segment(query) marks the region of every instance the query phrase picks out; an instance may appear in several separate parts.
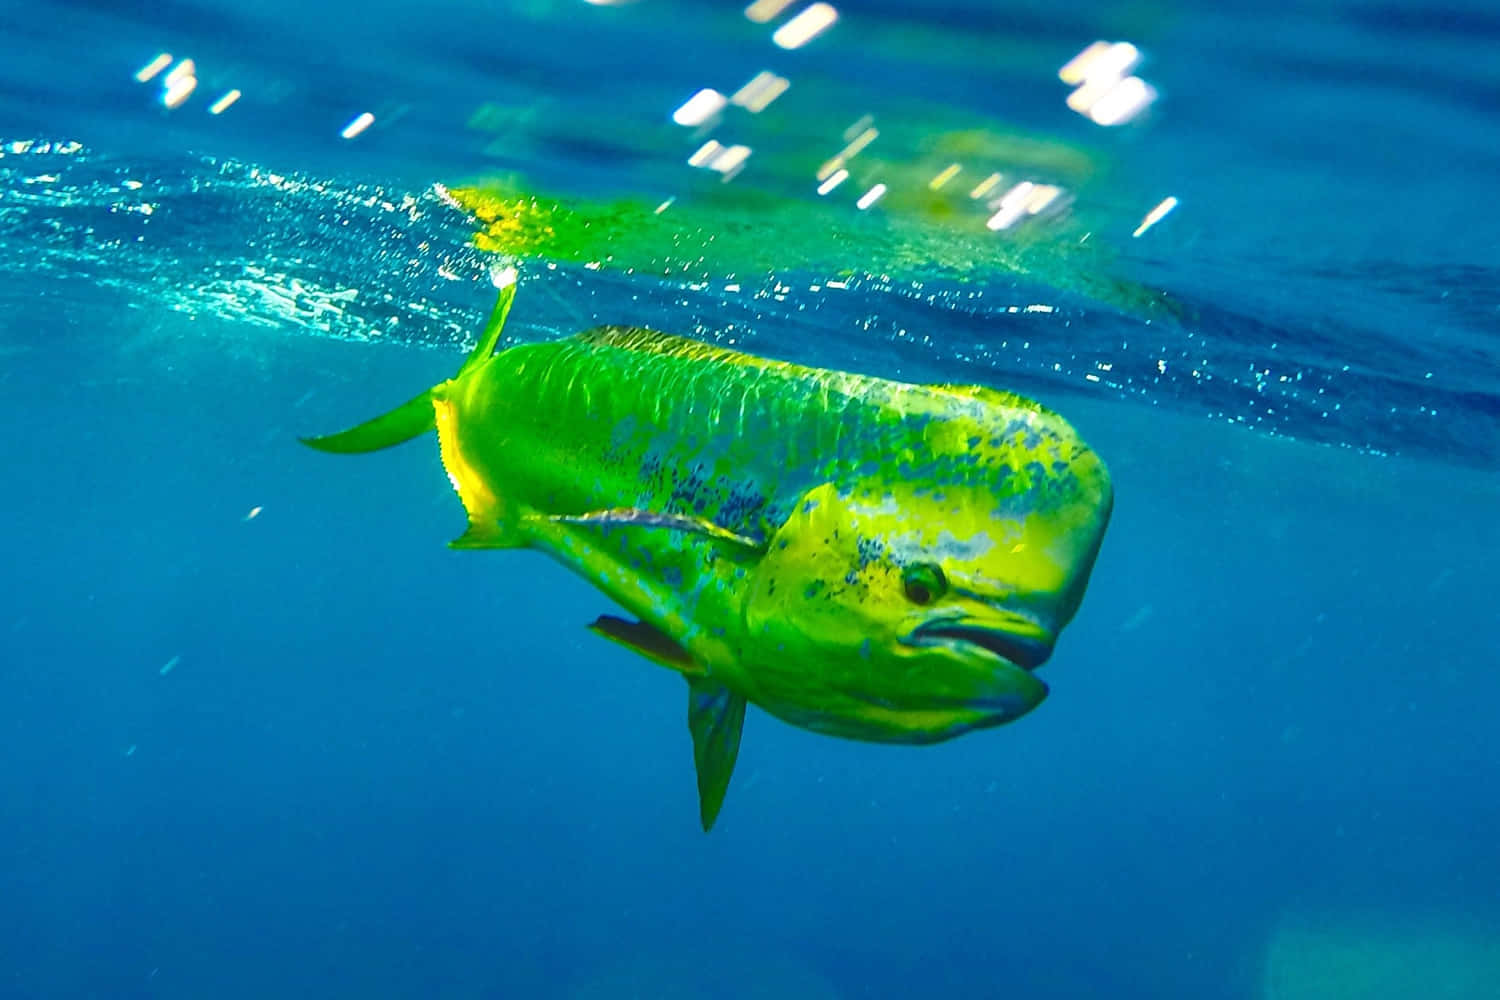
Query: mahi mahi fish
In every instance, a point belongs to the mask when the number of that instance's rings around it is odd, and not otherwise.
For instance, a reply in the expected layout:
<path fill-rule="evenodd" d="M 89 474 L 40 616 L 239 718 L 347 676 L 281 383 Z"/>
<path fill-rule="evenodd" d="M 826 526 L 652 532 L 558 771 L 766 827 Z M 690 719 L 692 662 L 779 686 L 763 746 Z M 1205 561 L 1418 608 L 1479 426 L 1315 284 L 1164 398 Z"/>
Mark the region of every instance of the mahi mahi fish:
<path fill-rule="evenodd" d="M 586 578 L 630 616 L 601 615 L 590 628 L 686 678 L 702 828 L 708 831 L 719 813 L 736 762 L 747 701 L 790 724 L 848 739 L 923 745 L 1016 719 L 1041 703 L 1049 688 L 1035 675 L 1079 606 L 1112 509 L 1112 487 L 1104 464 L 1062 417 L 1019 395 L 975 385 L 918 385 L 770 360 L 642 328 L 603 326 L 557 341 L 495 349 L 515 292 L 515 272 L 498 273 L 499 299 L 475 347 L 456 375 L 382 416 L 337 434 L 302 439 L 316 449 L 338 453 L 374 452 L 436 428 L 441 459 L 469 521 L 453 548 L 538 548 Z"/>

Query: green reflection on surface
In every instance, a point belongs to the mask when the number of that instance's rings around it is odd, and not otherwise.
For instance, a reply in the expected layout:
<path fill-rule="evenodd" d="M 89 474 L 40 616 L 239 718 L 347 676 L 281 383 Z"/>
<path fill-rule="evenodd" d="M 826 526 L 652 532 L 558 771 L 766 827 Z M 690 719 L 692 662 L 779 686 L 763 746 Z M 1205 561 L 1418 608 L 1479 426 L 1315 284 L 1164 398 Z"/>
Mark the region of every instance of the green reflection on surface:
<path fill-rule="evenodd" d="M 711 172 L 682 167 L 678 192 L 644 197 L 558 197 L 512 176 L 485 179 L 449 190 L 453 199 L 482 223 L 474 242 L 481 249 L 514 257 L 593 264 L 614 270 L 652 273 L 688 281 L 732 280 L 790 272 L 828 278 L 870 275 L 898 283 L 937 279 L 987 286 L 1017 278 L 1075 294 L 1139 315 L 1171 308 L 1160 292 L 1115 274 L 1110 243 L 1094 233 L 1088 212 L 1078 209 L 1073 176 L 1087 173 L 1087 161 L 1063 148 L 1032 145 L 1023 168 L 988 170 L 994 161 L 1017 162 L 1017 145 L 998 155 L 1002 142 L 983 132 L 953 132 L 934 137 L 918 159 L 898 160 L 863 154 L 849 163 L 850 178 L 824 198 L 812 194 L 819 159 L 755 153 L 756 184 L 723 181 Z M 1001 233 L 984 227 L 992 210 L 969 192 L 993 171 L 1004 175 L 995 194 L 1024 179 L 1062 187 L 1055 205 Z M 931 190 L 931 179 L 952 163 L 984 163 L 984 170 L 967 167 L 940 190 Z M 853 201 L 878 180 L 888 191 L 869 211 L 859 211 Z M 775 190 L 791 179 L 793 160 L 804 196 Z"/>

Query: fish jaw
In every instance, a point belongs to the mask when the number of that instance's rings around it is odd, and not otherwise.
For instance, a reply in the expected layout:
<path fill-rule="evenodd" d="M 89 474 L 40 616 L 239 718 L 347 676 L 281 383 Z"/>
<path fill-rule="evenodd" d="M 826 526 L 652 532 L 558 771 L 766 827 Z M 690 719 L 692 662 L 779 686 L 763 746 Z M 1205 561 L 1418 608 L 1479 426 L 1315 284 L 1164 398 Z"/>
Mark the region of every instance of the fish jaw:
<path fill-rule="evenodd" d="M 1046 630 L 1011 615 L 977 616 L 960 612 L 927 618 L 920 622 L 899 641 L 908 646 L 920 647 L 942 646 L 958 652 L 975 655 L 987 654 L 1011 666 L 1029 673 L 1044 664 L 1051 656 L 1056 638 Z"/>
<path fill-rule="evenodd" d="M 752 700 L 770 714 L 799 727 L 840 738 L 888 744 L 924 745 L 942 742 L 976 730 L 994 727 L 1016 720 L 1038 706 L 1048 696 L 1048 686 L 1032 673 L 976 646 L 963 648 L 956 641 L 953 648 L 934 645 L 908 649 L 906 669 L 913 677 L 936 671 L 953 672 L 955 661 L 965 661 L 967 682 L 935 690 L 923 685 L 896 687 L 867 684 L 858 663 L 835 664 L 822 659 L 815 664 L 784 660 L 755 662 L 746 673 L 753 679 Z"/>
<path fill-rule="evenodd" d="M 959 613 L 926 618 L 897 641 L 907 649 L 939 654 L 963 664 L 973 693 L 965 698 L 966 705 L 983 713 L 981 727 L 1013 721 L 1037 707 L 1050 691 L 1033 673 L 1050 658 L 1055 644 L 1055 635 L 1016 616 L 1005 614 L 976 615 Z"/>

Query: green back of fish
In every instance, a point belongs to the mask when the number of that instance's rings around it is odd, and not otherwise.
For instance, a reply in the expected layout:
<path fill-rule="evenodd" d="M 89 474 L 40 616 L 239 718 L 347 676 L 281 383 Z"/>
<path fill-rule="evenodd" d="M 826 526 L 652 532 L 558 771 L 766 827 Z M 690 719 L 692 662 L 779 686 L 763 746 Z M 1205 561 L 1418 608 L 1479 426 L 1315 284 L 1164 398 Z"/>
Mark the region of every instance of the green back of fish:
<path fill-rule="evenodd" d="M 1029 486 L 1017 472 L 1029 458 L 1023 444 L 1066 424 L 1023 397 L 982 388 L 922 386 L 762 359 L 686 339 L 635 328 L 603 327 L 564 340 L 509 348 L 455 381 L 469 448 L 485 452 L 487 473 L 507 498 L 551 515 L 624 507 L 697 516 L 740 534 L 763 538 L 783 519 L 799 495 L 820 483 L 927 478 L 937 482 L 982 477 L 1017 493 Z"/>

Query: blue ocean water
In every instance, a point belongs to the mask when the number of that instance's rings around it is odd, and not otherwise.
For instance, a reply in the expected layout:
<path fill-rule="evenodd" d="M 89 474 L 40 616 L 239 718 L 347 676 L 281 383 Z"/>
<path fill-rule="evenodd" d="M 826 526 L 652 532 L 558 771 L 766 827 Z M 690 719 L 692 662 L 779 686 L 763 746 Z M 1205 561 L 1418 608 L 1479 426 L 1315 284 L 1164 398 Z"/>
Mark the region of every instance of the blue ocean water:
<path fill-rule="evenodd" d="M 1492 572 L 1500 546 L 1500 374 L 1496 115 L 1499 20 L 1486 6 L 1085 4 L 1047 13 L 1011 5 L 841 3 L 835 28 L 802 50 L 778 52 L 738 5 L 556 2 L 226 7 L 181 0 L 148 9 L 59 1 L 0 12 L 13 51 L 0 72 L 0 272 L 6 599 L 0 614 L 0 997 L 187 997 L 1353 997 L 1500 996 L 1500 693 Z M 700 833 L 681 680 L 584 630 L 608 602 L 539 553 L 447 551 L 463 520 L 430 441 L 354 461 L 308 452 L 294 439 L 364 418 L 453 373 L 492 295 L 470 221 L 431 190 L 483 172 L 518 172 L 565 194 L 672 193 L 694 144 L 672 132 L 669 112 L 702 85 L 728 90 L 764 67 L 793 81 L 784 99 L 837 102 L 809 173 L 859 114 L 923 98 L 955 118 L 1047 137 L 1103 165 L 1069 211 L 1097 222 L 1123 278 L 1174 303 L 1164 315 L 1039 274 L 852 274 L 842 297 L 805 272 L 686 280 L 526 261 L 513 326 L 533 340 L 603 322 L 642 322 L 829 367 L 1018 387 L 1063 411 L 1111 466 L 1116 514 L 1082 609 L 1043 671 L 1053 694 L 1018 723 L 921 750 L 832 741 L 750 712 L 736 777 L 716 830 Z M 1139 44 L 1159 100 L 1143 122 L 1106 130 L 1067 110 L 1056 68 L 1096 37 Z M 174 111 L 133 74 L 161 51 L 195 58 L 203 92 Z M 484 101 L 516 115 L 500 135 L 470 126 Z M 1165 195 L 1181 204 L 1140 239 L 1129 234 Z M 246 95 L 220 117 L 204 107 L 229 85 Z M 377 124 L 352 141 L 337 133 L 363 109 Z"/>

